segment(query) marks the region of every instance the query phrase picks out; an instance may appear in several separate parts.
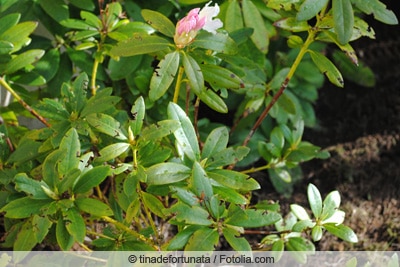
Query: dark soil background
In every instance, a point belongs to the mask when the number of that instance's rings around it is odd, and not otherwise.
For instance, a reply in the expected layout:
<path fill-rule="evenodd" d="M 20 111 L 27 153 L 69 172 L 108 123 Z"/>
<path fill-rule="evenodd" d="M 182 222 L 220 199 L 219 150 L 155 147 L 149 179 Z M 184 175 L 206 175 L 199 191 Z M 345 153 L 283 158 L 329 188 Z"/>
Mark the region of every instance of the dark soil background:
<path fill-rule="evenodd" d="M 306 188 L 309 183 L 315 184 L 324 196 L 331 191 L 338 190 L 342 198 L 341 208 L 347 213 L 344 224 L 350 226 L 356 233 L 359 239 L 358 244 L 351 244 L 340 240 L 327 233 L 316 246 L 318 250 L 400 250 L 400 25 L 390 26 L 373 20 L 372 16 L 365 18 L 376 32 L 376 40 L 364 38 L 353 44 L 360 60 L 370 67 L 376 75 L 376 86 L 372 88 L 362 87 L 346 80 L 344 90 L 327 84 L 319 91 L 320 95 L 315 108 L 320 127 L 318 130 L 306 130 L 304 139 L 332 152 L 329 160 L 315 160 L 302 165 L 305 177 L 296 187 L 291 198 L 285 199 L 272 192 L 263 194 L 266 199 L 279 199 L 283 210 L 289 210 L 289 204 L 298 203 L 308 207 Z M 398 0 L 382 1 L 400 17 L 400 4 Z"/>

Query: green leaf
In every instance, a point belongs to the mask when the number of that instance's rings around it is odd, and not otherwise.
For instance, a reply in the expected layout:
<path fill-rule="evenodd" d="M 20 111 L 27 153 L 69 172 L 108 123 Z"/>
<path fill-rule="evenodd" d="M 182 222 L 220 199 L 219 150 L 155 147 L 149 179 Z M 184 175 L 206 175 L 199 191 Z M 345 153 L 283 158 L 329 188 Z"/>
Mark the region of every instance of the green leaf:
<path fill-rule="evenodd" d="M 358 241 L 358 239 L 356 235 L 352 229 L 344 225 L 340 224 L 341 225 L 329 224 L 324 224 L 325 229 L 332 234 L 340 238 L 345 241 L 353 243 L 357 243 Z"/>
<path fill-rule="evenodd" d="M 338 36 L 339 43 L 343 45 L 349 42 L 352 36 L 353 32 L 354 21 L 354 17 L 352 5 L 350 0 L 332 0 L 332 12 L 334 23 L 334 27 L 335 31 Z"/>
<path fill-rule="evenodd" d="M 110 171 L 110 167 L 108 166 L 97 166 L 92 169 L 89 170 L 82 175 L 73 186 L 73 192 L 76 194 L 81 193 L 85 193 L 94 187 L 98 185 L 108 176 Z"/>
<path fill-rule="evenodd" d="M 174 80 L 177 71 L 179 66 L 179 51 L 175 51 L 168 54 L 161 60 L 153 74 L 152 78 L 150 82 L 150 87 L 149 96 L 150 100 L 154 101 L 158 99 L 163 96 L 170 86 Z"/>
<path fill-rule="evenodd" d="M 144 128 L 142 132 L 141 131 L 141 136 L 144 140 L 153 141 L 158 140 L 175 132 L 180 126 L 179 122 L 175 120 L 164 120 L 151 125 L 148 127 Z"/>
<path fill-rule="evenodd" d="M 225 28 L 228 32 L 232 32 L 236 30 L 242 29 L 244 27 L 243 23 L 243 19 L 241 9 L 239 3 L 239 1 L 235 0 L 231 1 L 229 1 L 228 6 L 226 11 L 225 22 L 224 24 Z"/>
<path fill-rule="evenodd" d="M 74 238 L 70 235 L 66 228 L 65 224 L 61 216 L 60 216 L 57 223 L 56 224 L 56 239 L 58 244 L 62 250 L 67 251 L 71 248 L 74 242 Z"/>
<path fill-rule="evenodd" d="M 335 191 L 330 192 L 325 198 L 323 202 L 323 208 L 321 216 L 321 219 L 324 220 L 331 217 L 339 207 L 340 206 L 341 198 L 339 192 L 335 190 Z"/>
<path fill-rule="evenodd" d="M 328 4 L 328 0 L 316 0 L 318 1 L 312 0 L 305 0 L 301 5 L 299 10 L 296 16 L 297 20 L 301 21 L 305 21 L 310 19 L 314 17 Z"/>
<path fill-rule="evenodd" d="M 210 180 L 205 171 L 200 164 L 196 161 L 193 166 L 192 176 L 191 177 L 190 186 L 192 190 L 197 196 L 202 198 L 209 199 L 213 196 L 213 191 Z"/>
<path fill-rule="evenodd" d="M 322 200 L 321 195 L 319 191 L 313 184 L 309 184 L 307 190 L 308 200 L 312 211 L 316 219 L 320 218 L 322 211 Z"/>
<path fill-rule="evenodd" d="M 193 234 L 188 241 L 187 245 L 185 247 L 185 251 L 213 251 L 219 240 L 219 235 L 217 231 L 217 229 L 205 227 L 203 227 L 193 233 Z"/>
<path fill-rule="evenodd" d="M 86 226 L 84 221 L 81 215 L 77 209 L 75 208 L 71 208 L 64 212 L 64 218 L 65 226 L 70 235 L 74 238 L 77 242 L 82 243 L 84 240 L 86 232 Z"/>
<path fill-rule="evenodd" d="M 20 13 L 12 13 L 1 17 L 0 20 L 0 37 L 6 31 L 17 24 L 19 22 L 21 15 Z M 3 39 L 2 37 L 1 39 Z"/>
<path fill-rule="evenodd" d="M 9 28 L 4 32 L 0 35 L 0 40 L 2 40 L 10 42 L 14 45 L 14 47 L 13 51 L 18 51 L 30 41 L 29 35 L 35 30 L 38 24 L 37 22 L 29 21 L 25 22 L 23 22 L 15 25 Z"/>
<path fill-rule="evenodd" d="M 30 178 L 24 173 L 20 173 L 15 176 L 14 180 L 15 184 L 15 189 L 20 192 L 22 191 L 32 196 L 33 199 L 49 199 L 49 198 L 45 192 L 43 191 L 42 187 L 44 183 Z"/>
<path fill-rule="evenodd" d="M 194 225 L 189 225 L 182 230 L 177 233 L 169 242 L 167 249 L 169 251 L 171 251 L 182 250 L 182 249 L 187 243 L 189 239 L 195 231 L 199 229 L 202 226 Z"/>
<path fill-rule="evenodd" d="M 310 218 L 307 212 L 302 206 L 295 204 L 291 204 L 290 207 L 291 210 L 294 215 L 300 220 L 310 220 Z"/>
<path fill-rule="evenodd" d="M 199 94 L 199 98 L 209 107 L 218 112 L 223 113 L 228 113 L 228 108 L 227 106 L 221 97 L 212 90 L 210 89 L 208 90 L 204 90 Z"/>
<path fill-rule="evenodd" d="M 46 13 L 57 22 L 64 20 L 69 18 L 69 12 L 68 5 L 62 0 L 39 0 L 39 3 Z"/>
<path fill-rule="evenodd" d="M 107 110 L 108 109 L 110 109 L 110 106 L 115 106 L 115 104 L 119 102 L 121 98 L 117 96 L 111 96 L 112 90 L 112 88 L 106 88 L 98 91 L 96 95 L 91 97 L 87 102 L 83 108 L 81 112 L 81 117 L 84 117 L 90 114 L 95 113 L 100 113 Z"/>
<path fill-rule="evenodd" d="M 376 19 L 382 22 L 390 25 L 394 25 L 398 24 L 398 20 L 394 12 L 386 8 L 386 5 L 378 0 L 352 0 L 352 1 L 360 10 L 369 15 L 369 14 L 373 13 L 375 19 Z"/>
<path fill-rule="evenodd" d="M 81 9 L 92 11 L 96 8 L 96 7 L 95 3 L 91 0 L 69 0 L 70 3 L 75 6 Z"/>
<path fill-rule="evenodd" d="M 301 220 L 294 224 L 292 228 L 292 231 L 301 233 L 302 232 L 306 229 L 309 228 L 313 228 L 316 224 L 317 223 L 310 221 L 312 220 Z"/>
<path fill-rule="evenodd" d="M 199 205 L 199 201 L 198 197 L 186 188 L 183 188 L 175 186 L 170 186 L 171 192 L 181 201 L 186 204 L 190 206 L 194 206 Z"/>
<path fill-rule="evenodd" d="M 196 38 L 192 44 L 193 46 L 225 54 L 236 54 L 238 50 L 238 48 L 235 42 L 230 38 L 228 34 L 221 33 L 217 32 L 216 34 L 209 33 L 205 31 L 204 32 L 200 32 L 196 37 Z"/>
<path fill-rule="evenodd" d="M 303 32 L 308 30 L 309 28 L 310 27 L 306 21 L 299 21 L 295 19 L 297 18 L 291 17 L 287 17 L 289 18 L 284 18 L 279 20 L 274 23 L 274 27 L 275 26 L 285 30 L 293 32 Z"/>
<path fill-rule="evenodd" d="M 193 161 L 200 160 L 200 151 L 199 146 L 194 128 L 190 120 L 180 106 L 174 103 L 170 102 L 168 106 L 168 117 L 175 120 L 180 121 L 181 127 L 174 132 L 174 135 L 180 148 L 187 157 Z"/>
<path fill-rule="evenodd" d="M 141 13 L 145 21 L 155 29 L 161 33 L 169 37 L 173 37 L 175 33 L 175 26 L 167 17 L 162 14 L 158 12 L 147 9 L 142 9 Z"/>
<path fill-rule="evenodd" d="M 98 217 L 105 216 L 112 216 L 113 212 L 111 208 L 106 204 L 96 199 L 90 198 L 78 198 L 74 202 L 78 209 L 82 211 Z"/>
<path fill-rule="evenodd" d="M 150 185 L 160 185 L 173 183 L 181 181 L 188 178 L 192 170 L 186 166 L 182 164 L 171 162 L 165 162 L 163 163 L 155 164 L 146 170 L 147 176 L 147 183 Z"/>
<path fill-rule="evenodd" d="M 211 132 L 208 136 L 204 144 L 202 152 L 202 158 L 204 159 L 209 157 L 215 154 L 216 153 L 221 151 L 226 148 L 227 145 L 229 140 L 229 133 L 227 128 L 225 127 L 220 127 L 211 131 Z"/>
<path fill-rule="evenodd" d="M 235 74 L 229 70 L 225 68 L 216 65 L 208 64 L 201 64 L 200 66 L 205 80 L 212 86 L 216 88 L 221 88 L 236 89 L 243 88 L 244 84 L 242 80 Z"/>
<path fill-rule="evenodd" d="M 59 102 L 55 100 L 46 98 L 41 101 L 41 102 L 37 107 L 36 105 L 36 109 L 40 114 L 48 119 L 56 120 L 58 121 L 62 120 L 66 120 L 68 119 L 70 115 L 65 109 L 63 105 Z"/>
<path fill-rule="evenodd" d="M 165 208 L 161 201 L 156 197 L 153 195 L 146 192 L 142 192 L 141 195 L 142 195 L 143 203 L 150 211 L 156 215 L 161 218 L 165 218 L 163 211 Z"/>
<path fill-rule="evenodd" d="M 31 251 L 33 248 L 38 242 L 36 238 L 35 237 L 35 232 L 31 230 L 33 227 L 32 222 L 33 221 L 29 220 L 22 225 L 21 229 L 17 235 L 16 239 L 14 243 L 13 250 L 18 251 Z"/>
<path fill-rule="evenodd" d="M 86 11 L 81 11 L 80 14 L 81 18 L 85 20 L 85 22 L 94 27 L 98 29 L 102 29 L 102 23 L 100 19 L 94 14 Z"/>
<path fill-rule="evenodd" d="M 204 78 L 200 67 L 196 61 L 195 59 L 194 59 L 189 55 L 183 52 L 182 53 L 183 57 L 182 58 L 182 62 L 187 78 L 188 76 L 190 86 L 196 95 L 200 95 L 203 90 L 204 86 Z"/>
<path fill-rule="evenodd" d="M 141 55 L 137 55 L 135 56 L 118 58 L 120 59 L 118 61 L 111 58 L 108 65 L 108 68 L 110 72 L 110 78 L 114 81 L 120 80 L 126 78 L 138 68 L 142 62 L 143 56 Z"/>
<path fill-rule="evenodd" d="M 314 254 L 315 248 L 315 247 L 312 242 L 304 238 L 300 237 L 291 237 L 293 238 L 289 238 L 289 240 L 286 244 L 286 248 L 288 251 L 292 251 L 291 256 L 293 257 L 302 264 L 306 264 L 307 260 L 307 255 L 311 255 Z"/>
<path fill-rule="evenodd" d="M 202 207 L 196 206 L 189 206 L 183 203 L 179 202 L 178 202 L 168 209 L 165 211 L 167 212 L 174 215 L 174 219 L 178 222 L 182 222 L 186 225 L 203 225 L 207 226 L 212 224 L 212 222 L 209 218 L 210 214 L 204 209 Z"/>
<path fill-rule="evenodd" d="M 87 122 L 94 128 L 98 131 L 103 133 L 120 140 L 127 140 L 127 138 L 122 132 L 120 128 L 120 124 L 117 120 L 110 116 L 106 114 L 100 113 L 96 113 L 98 114 L 91 114 L 86 117 Z"/>
<path fill-rule="evenodd" d="M 253 228 L 267 226 L 275 223 L 281 219 L 281 216 L 277 213 L 268 213 L 263 210 L 248 209 L 244 210 L 238 207 L 231 211 L 228 217 L 225 221 L 226 223 L 231 225 L 249 228 Z"/>
<path fill-rule="evenodd" d="M 227 202 L 229 202 L 235 204 L 242 205 L 249 204 L 249 200 L 241 194 L 236 191 L 236 190 L 223 186 L 213 186 L 213 190 L 215 195 L 216 195 L 221 199 L 222 199 Z"/>
<path fill-rule="evenodd" d="M 54 200 L 50 199 L 33 199 L 30 197 L 22 197 L 24 198 L 19 198 L 10 202 L 6 205 L 0 210 L 2 212 L 6 212 L 5 217 L 10 218 L 18 219 L 25 218 L 29 217 L 35 214 L 40 214 L 42 209 Z"/>
<path fill-rule="evenodd" d="M 207 172 L 208 176 L 220 184 L 226 187 L 245 192 L 260 189 L 260 185 L 257 181 L 245 174 L 235 171 L 223 169 L 215 169 Z"/>
<path fill-rule="evenodd" d="M 9 163 L 16 163 L 20 164 L 37 157 L 39 153 L 39 149 L 41 145 L 41 143 L 37 142 L 32 141 L 34 140 L 28 140 L 26 141 L 20 143 L 22 144 L 19 144 L 18 149 L 13 152 L 10 156 L 8 160 Z"/>
<path fill-rule="evenodd" d="M 223 234 L 226 240 L 232 248 L 236 251 L 250 251 L 252 250 L 251 247 L 249 243 L 245 238 L 241 237 L 240 238 L 236 237 L 240 234 L 238 232 L 230 228 L 224 228 L 223 230 Z"/>
<path fill-rule="evenodd" d="M 240 161 L 248 154 L 250 150 L 248 147 L 240 146 L 236 148 L 230 147 L 229 147 L 218 152 L 211 156 L 207 161 L 207 168 L 211 168 L 212 167 L 214 168 L 229 165 Z"/>
<path fill-rule="evenodd" d="M 179 3 L 186 5 L 190 5 L 204 3 L 208 1 L 209 0 L 178 0 Z"/>
<path fill-rule="evenodd" d="M 8 54 L 13 50 L 14 46 L 11 42 L 0 40 L 0 55 L 3 55 Z"/>
<path fill-rule="evenodd" d="M 40 49 L 33 49 L 25 52 L 15 57 L 9 62 L 7 63 L 6 67 L 5 74 L 11 74 L 21 69 L 26 67 L 31 64 L 37 61 L 43 56 L 45 51 Z"/>
<path fill-rule="evenodd" d="M 129 124 L 133 135 L 135 136 L 139 134 L 141 132 L 145 115 L 145 104 L 144 100 L 142 96 L 140 96 L 135 102 L 131 109 L 131 114 L 133 115 L 133 119 Z"/>
<path fill-rule="evenodd" d="M 111 55 L 118 57 L 119 56 L 130 56 L 144 54 L 148 54 L 160 51 L 167 49 L 170 44 L 170 42 L 163 38 L 157 36 L 153 36 L 142 34 L 137 34 L 135 33 L 133 37 L 127 40 L 120 42 L 110 50 Z"/>
<path fill-rule="evenodd" d="M 76 19 L 67 19 L 60 21 L 60 23 L 63 26 L 67 28 L 76 29 L 86 31 L 86 30 L 90 30 L 93 32 L 98 32 L 95 28 L 84 21 Z"/>
<path fill-rule="evenodd" d="M 264 21 L 259 11 L 252 1 L 248 0 L 242 0 L 242 8 L 245 25 L 247 27 L 254 28 L 254 33 L 252 34 L 251 39 L 260 51 L 265 54 L 268 52 L 269 47 L 269 43 L 268 32 L 265 26 Z"/>
<path fill-rule="evenodd" d="M 75 128 L 71 128 L 65 135 L 60 144 L 60 148 L 59 150 L 62 154 L 61 160 L 59 161 L 58 168 L 59 174 L 61 175 L 69 173 L 73 168 L 78 168 L 79 163 L 79 159 L 81 148 L 78 134 Z"/>
<path fill-rule="evenodd" d="M 49 220 L 49 218 L 36 215 L 34 215 L 32 221 L 32 226 L 33 226 L 30 230 L 34 232 L 35 236 L 35 238 L 34 238 L 38 243 L 42 243 L 44 239 L 47 235 L 51 226 L 52 226 L 53 222 Z"/>
<path fill-rule="evenodd" d="M 319 70 L 327 76 L 330 82 L 339 87 L 343 87 L 344 86 L 344 82 L 341 74 L 334 64 L 326 57 L 323 55 L 317 52 L 310 50 L 308 50 L 314 63 L 315 63 Z"/>

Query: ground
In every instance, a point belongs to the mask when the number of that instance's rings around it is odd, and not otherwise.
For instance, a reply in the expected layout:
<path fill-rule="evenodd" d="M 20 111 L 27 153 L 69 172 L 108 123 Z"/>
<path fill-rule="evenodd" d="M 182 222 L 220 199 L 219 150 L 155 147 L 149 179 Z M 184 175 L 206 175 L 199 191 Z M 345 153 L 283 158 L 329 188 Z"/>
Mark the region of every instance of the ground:
<path fill-rule="evenodd" d="M 265 193 L 264 198 L 269 199 L 279 199 L 283 210 L 288 209 L 289 204 L 296 203 L 308 206 L 306 195 L 306 188 L 309 183 L 315 184 L 320 190 L 323 196 L 333 190 L 338 190 L 342 198 L 341 208 L 346 212 L 345 224 L 351 227 L 356 233 L 359 239 L 358 244 L 352 244 L 342 241 L 327 233 L 316 246 L 318 250 L 400 250 L 400 80 L 400 38 L 398 26 L 386 26 L 381 23 L 373 22 L 372 24 L 377 34 L 376 40 L 357 41 L 354 46 L 361 60 L 371 67 L 375 74 L 377 83 L 374 88 L 362 87 L 347 81 L 344 89 L 336 88 L 327 84 L 320 92 L 320 96 L 315 107 L 320 126 L 318 130 L 306 130 L 305 139 L 331 152 L 331 158 L 323 161 L 315 160 L 302 165 L 305 177 L 295 188 L 295 193 L 288 199 L 283 198 L 273 192 Z M 400 10 L 392 5 L 392 11 Z"/>

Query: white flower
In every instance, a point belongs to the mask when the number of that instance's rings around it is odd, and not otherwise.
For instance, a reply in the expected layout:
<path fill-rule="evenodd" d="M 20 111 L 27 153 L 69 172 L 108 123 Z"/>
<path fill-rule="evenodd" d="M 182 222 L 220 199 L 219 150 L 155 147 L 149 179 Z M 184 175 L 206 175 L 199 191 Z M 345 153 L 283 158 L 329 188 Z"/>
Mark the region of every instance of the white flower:
<path fill-rule="evenodd" d="M 220 10 L 218 4 L 216 3 L 213 7 L 209 6 L 211 2 L 210 0 L 210 2 L 206 4 L 206 6 L 202 8 L 199 14 L 199 19 L 205 18 L 205 23 L 203 27 L 201 28 L 211 33 L 216 34 L 216 30 L 222 27 L 223 25 L 222 21 L 219 19 L 212 19 L 215 17 L 219 14 Z"/>

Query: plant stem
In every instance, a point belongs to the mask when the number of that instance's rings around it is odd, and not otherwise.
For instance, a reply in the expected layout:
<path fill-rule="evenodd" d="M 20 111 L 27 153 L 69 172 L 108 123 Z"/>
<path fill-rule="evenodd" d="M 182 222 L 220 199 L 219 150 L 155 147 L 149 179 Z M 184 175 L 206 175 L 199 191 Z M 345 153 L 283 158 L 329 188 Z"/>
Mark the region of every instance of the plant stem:
<path fill-rule="evenodd" d="M 152 241 L 144 236 L 134 231 L 122 223 L 115 220 L 107 216 L 102 216 L 101 218 L 105 221 L 114 225 L 118 228 L 134 236 L 138 239 L 142 241 L 151 246 L 157 250 L 160 248 L 155 245 L 154 245 Z"/>
<path fill-rule="evenodd" d="M 241 173 L 246 174 L 252 173 L 264 170 L 271 168 L 271 165 L 270 164 L 266 164 L 268 165 L 264 165 L 259 167 L 253 167 L 249 169 L 241 171 L 240 171 Z"/>
<path fill-rule="evenodd" d="M 91 91 L 93 96 L 96 95 L 97 88 L 96 83 L 97 70 L 98 70 L 99 61 L 95 58 L 93 67 L 92 71 L 91 84 Z"/>
<path fill-rule="evenodd" d="M 273 97 L 270 103 L 266 107 L 261 114 L 255 123 L 247 136 L 243 142 L 242 146 L 247 146 L 248 143 L 265 118 L 266 118 L 270 111 L 273 106 L 277 101 L 287 87 L 296 70 L 308 49 L 310 45 L 314 40 L 316 32 L 315 30 L 311 29 L 306 40 L 300 50 L 286 77 L 277 93 Z"/>
<path fill-rule="evenodd" d="M 0 85 L 4 87 L 7 91 L 11 93 L 16 100 L 27 110 L 40 121 L 45 125 L 48 127 L 51 127 L 51 125 L 47 122 L 45 118 L 44 118 L 40 115 L 31 107 L 15 92 L 5 80 L 4 77 L 0 77 Z"/>
<path fill-rule="evenodd" d="M 184 67 L 180 66 L 179 68 L 178 75 L 176 83 L 175 88 L 173 99 L 173 102 L 176 103 L 178 102 L 179 94 L 182 81 L 182 79 L 184 71 Z"/>

